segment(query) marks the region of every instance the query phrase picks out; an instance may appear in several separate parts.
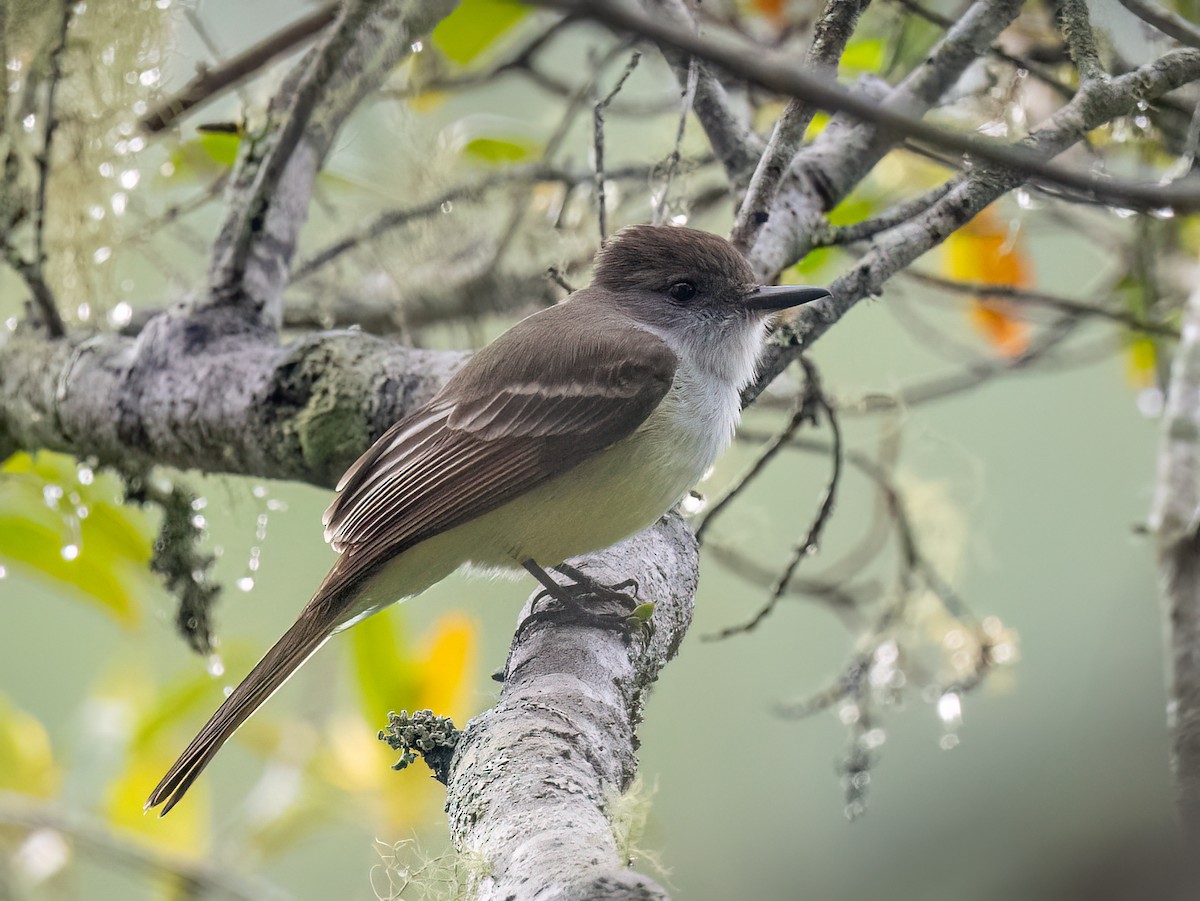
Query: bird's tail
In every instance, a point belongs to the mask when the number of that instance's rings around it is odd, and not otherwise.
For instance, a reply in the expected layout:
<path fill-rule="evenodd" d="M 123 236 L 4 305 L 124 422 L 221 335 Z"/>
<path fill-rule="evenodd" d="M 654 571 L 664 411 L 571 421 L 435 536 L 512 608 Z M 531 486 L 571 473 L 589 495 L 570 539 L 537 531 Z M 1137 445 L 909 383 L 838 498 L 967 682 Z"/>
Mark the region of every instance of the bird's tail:
<path fill-rule="evenodd" d="M 163 805 L 160 816 L 165 815 L 176 805 L 223 745 L 244 721 L 276 691 L 332 634 L 328 617 L 317 615 L 316 604 L 310 604 L 293 624 L 225 700 L 183 752 L 146 801 L 145 810 Z"/>

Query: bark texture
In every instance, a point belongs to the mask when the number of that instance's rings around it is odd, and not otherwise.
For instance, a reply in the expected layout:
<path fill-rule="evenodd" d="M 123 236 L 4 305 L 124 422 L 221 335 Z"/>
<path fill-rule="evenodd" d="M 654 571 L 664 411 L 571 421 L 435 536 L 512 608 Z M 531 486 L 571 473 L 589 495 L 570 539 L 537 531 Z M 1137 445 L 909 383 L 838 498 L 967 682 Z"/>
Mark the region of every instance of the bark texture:
<path fill-rule="evenodd" d="M 637 582 L 639 599 L 656 603 L 650 628 L 629 637 L 616 630 L 571 623 L 540 624 L 519 631 L 511 648 L 499 702 L 467 725 L 451 766 L 447 805 L 455 847 L 488 863 L 473 885 L 481 901 L 598 901 L 602 899 L 661 899 L 667 895 L 654 881 L 630 869 L 623 837 L 615 834 L 610 808 L 630 786 L 636 773 L 637 730 L 645 696 L 662 668 L 675 654 L 691 620 L 698 562 L 695 538 L 678 514 L 670 514 L 653 527 L 607 550 L 578 561 L 581 568 L 604 585 L 632 578 Z"/>

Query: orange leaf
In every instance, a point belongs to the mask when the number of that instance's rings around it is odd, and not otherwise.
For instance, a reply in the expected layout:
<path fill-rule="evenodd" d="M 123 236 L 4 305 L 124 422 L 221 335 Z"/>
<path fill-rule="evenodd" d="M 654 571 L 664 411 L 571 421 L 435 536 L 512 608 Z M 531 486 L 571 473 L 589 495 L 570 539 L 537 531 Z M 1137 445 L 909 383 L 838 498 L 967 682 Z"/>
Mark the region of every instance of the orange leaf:
<path fill-rule="evenodd" d="M 1016 316 L 1013 305 L 1000 301 L 975 298 L 968 309 L 968 318 L 978 333 L 982 335 L 995 350 L 1006 358 L 1014 358 L 1026 352 L 1029 346 L 1028 324 Z"/>
<path fill-rule="evenodd" d="M 752 0 L 752 5 L 754 9 L 760 13 L 774 25 L 778 27 L 784 24 L 785 20 L 785 12 L 787 4 L 787 0 Z"/>
<path fill-rule="evenodd" d="M 943 269 L 945 276 L 959 281 L 976 282 L 1021 289 L 1029 287 L 1032 283 L 1031 264 L 1020 238 L 1012 234 L 1008 224 L 1001 219 L 993 207 L 989 207 L 946 239 Z M 1029 347 L 1029 326 L 1021 317 L 1016 305 L 1002 300 L 975 297 L 968 308 L 968 318 L 974 328 L 997 353 L 1010 358 L 1024 353 Z"/>

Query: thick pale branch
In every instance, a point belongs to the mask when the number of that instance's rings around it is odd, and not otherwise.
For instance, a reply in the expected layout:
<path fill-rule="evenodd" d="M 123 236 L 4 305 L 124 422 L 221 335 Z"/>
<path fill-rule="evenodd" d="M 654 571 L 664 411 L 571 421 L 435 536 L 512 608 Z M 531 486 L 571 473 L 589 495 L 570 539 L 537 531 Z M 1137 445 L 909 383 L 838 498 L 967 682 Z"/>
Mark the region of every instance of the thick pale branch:
<path fill-rule="evenodd" d="M 656 526 L 578 564 L 604 585 L 636 579 L 640 601 L 655 603 L 651 629 L 628 638 L 620 631 L 561 622 L 519 630 L 511 648 L 499 703 L 468 723 L 451 767 L 447 804 L 453 841 L 459 850 L 483 857 L 490 865 L 475 887 L 481 900 L 548 901 L 555 899 L 648 901 L 666 897 L 662 888 L 630 869 L 618 835 L 614 834 L 612 810 L 632 784 L 636 771 L 636 735 L 645 694 L 676 651 L 691 621 L 698 560 L 695 539 L 677 514 L 670 514 Z"/>
<path fill-rule="evenodd" d="M 459 353 L 414 350 L 356 332 L 316 333 L 289 345 L 278 345 L 268 336 L 237 329 L 228 313 L 214 311 L 189 317 L 165 315 L 152 320 L 137 339 L 102 334 L 79 344 L 48 342 L 36 336 L 13 336 L 0 350 L 0 457 L 18 448 L 49 448 L 109 462 L 155 464 L 301 481 L 328 487 L 370 442 L 415 405 L 427 399 L 466 357 Z"/>
<path fill-rule="evenodd" d="M 1200 290 L 1193 292 L 1185 306 L 1181 341 L 1172 368 L 1160 440 L 1157 484 L 1150 522 L 1158 538 L 1158 560 L 1166 626 L 1169 692 L 1168 720 L 1178 808 L 1187 840 L 1193 848 L 1200 847 L 1200 532 L 1200 327 Z"/>

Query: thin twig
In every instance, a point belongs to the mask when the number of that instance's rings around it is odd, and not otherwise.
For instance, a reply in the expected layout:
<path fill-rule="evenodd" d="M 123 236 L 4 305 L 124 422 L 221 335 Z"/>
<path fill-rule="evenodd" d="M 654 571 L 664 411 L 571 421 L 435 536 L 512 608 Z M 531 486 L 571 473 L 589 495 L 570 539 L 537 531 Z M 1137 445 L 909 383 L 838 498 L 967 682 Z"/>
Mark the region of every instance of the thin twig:
<path fill-rule="evenodd" d="M 35 158 L 37 170 L 37 182 L 33 215 L 33 258 L 30 272 L 21 272 L 30 288 L 43 324 L 51 337 L 59 338 L 65 336 L 65 327 L 52 292 L 45 279 L 44 269 L 46 260 L 44 241 L 48 188 L 52 158 L 53 142 L 59 123 L 56 107 L 57 91 L 63 76 L 61 66 L 74 5 L 70 0 L 62 0 L 62 5 L 56 42 L 48 57 L 48 82 L 42 146 Z M 14 266 L 20 272 L 22 267 Z"/>
<path fill-rule="evenodd" d="M 607 241 L 607 218 L 604 159 L 604 117 L 605 111 L 619 93 L 641 59 L 641 51 L 634 50 L 624 69 L 609 94 L 593 106 L 593 137 L 595 161 L 595 171 L 594 175 L 598 209 L 599 242 L 602 248 Z"/>
<path fill-rule="evenodd" d="M 556 266 L 549 266 L 546 272 L 547 277 L 556 285 L 566 291 L 568 295 L 574 293 L 575 289 L 566 279 L 562 271 Z"/>
<path fill-rule="evenodd" d="M 830 477 L 817 512 L 803 541 L 796 546 L 785 568 L 771 589 L 768 600 L 753 617 L 746 621 L 723 629 L 711 636 L 705 636 L 705 640 L 721 640 L 734 635 L 752 631 L 772 612 L 789 587 L 792 577 L 802 561 L 817 550 L 823 530 L 830 519 L 835 505 L 843 464 L 842 436 L 837 415 L 821 387 L 818 372 L 813 364 L 805 358 L 801 357 L 808 381 L 805 395 L 811 392 L 817 407 L 823 412 L 831 430 L 832 466 Z"/>
<path fill-rule="evenodd" d="M 1119 0 L 1120 4 L 1136 16 L 1170 37 L 1186 45 L 1200 49 L 1200 26 L 1150 0 Z"/>
<path fill-rule="evenodd" d="M 62 338 L 66 333 L 65 325 L 59 313 L 54 296 L 39 269 L 20 255 L 11 245 L 5 245 L 3 249 L 5 260 L 9 266 L 21 276 L 30 292 L 32 301 L 38 311 L 40 320 L 51 337 Z"/>
<path fill-rule="evenodd" d="M 803 392 L 797 397 L 792 414 L 784 427 L 769 439 L 745 473 L 713 504 L 696 529 L 696 541 L 703 546 L 705 533 L 712 524 L 741 494 L 757 477 L 791 439 L 800 426 L 807 422 L 815 424 L 817 410 L 816 391 L 812 383 L 808 381 Z"/>
<path fill-rule="evenodd" d="M 699 82 L 699 65 L 693 58 L 689 63 L 685 85 L 682 96 L 677 129 L 673 146 L 664 163 L 664 172 L 660 186 L 651 200 L 652 214 L 652 223 L 659 226 L 664 222 L 668 208 L 667 199 L 670 188 L 677 171 L 681 157 L 681 149 L 686 130 L 687 120 L 692 111 Z"/>
<path fill-rule="evenodd" d="M 813 247 L 836 246 L 850 244 L 868 239 L 882 232 L 890 230 L 908 221 L 926 210 L 943 197 L 964 177 L 958 175 L 914 199 L 898 204 L 867 220 L 842 226 L 830 226 L 826 233 L 813 238 Z"/>
<path fill-rule="evenodd" d="M 83 817 L 26 797 L 5 793 L 0 795 L 0 824 L 29 832 L 51 830 L 68 838 L 78 850 L 108 865 L 122 866 L 155 877 L 169 876 L 178 881 L 178 887 L 187 897 L 220 896 L 247 901 L 281 900 L 291 897 L 279 888 L 262 881 L 239 876 L 228 865 L 205 862 L 174 855 L 116 835 L 108 829 Z"/>
<path fill-rule="evenodd" d="M 586 5 L 577 0 L 540 0 L 546 4 L 573 10 L 615 28 L 630 31 L 716 64 L 760 86 L 780 94 L 801 98 L 823 109 L 842 112 L 880 126 L 896 134 L 917 139 L 1029 176 L 1036 176 L 1127 208 L 1144 209 L 1172 208 L 1180 212 L 1200 211 L 1200 186 L 1177 184 L 1165 187 L 1156 181 L 1142 181 L 1078 171 L 1046 160 L 1023 143 L 1013 144 L 948 129 L 915 117 L 893 106 L 879 104 L 828 80 L 810 75 L 763 48 L 719 43 L 653 19 L 608 0 L 594 0 Z M 1190 49 L 1169 52 L 1142 69 L 1156 71 L 1156 78 L 1187 82 L 1200 78 L 1200 55 Z M 1125 76 L 1112 82 L 1109 101 L 1135 81 Z"/>
<path fill-rule="evenodd" d="M 982 298 L 1006 299 L 1019 303 L 1040 306 L 1077 316 L 1102 319 L 1123 325 L 1132 330 L 1155 336 L 1177 340 L 1180 336 L 1178 330 L 1166 324 L 1150 321 L 1132 313 L 1100 307 L 1085 302 L 1047 293 L 982 282 L 967 282 L 952 280 L 910 269 L 902 273 L 906 278 L 931 286 L 961 294 L 966 294 Z"/>
<path fill-rule="evenodd" d="M 215 67 L 201 67 L 196 76 L 176 94 L 153 107 L 140 122 L 142 128 L 151 133 L 163 131 L 188 111 L 209 101 L 253 74 L 276 58 L 292 50 L 330 25 L 336 17 L 339 4 L 331 1 L 248 49 Z"/>

